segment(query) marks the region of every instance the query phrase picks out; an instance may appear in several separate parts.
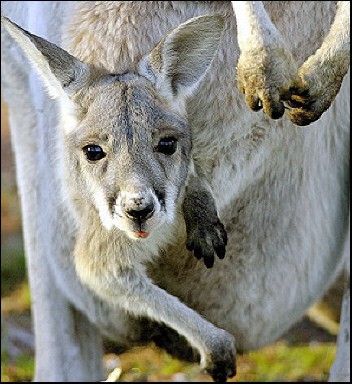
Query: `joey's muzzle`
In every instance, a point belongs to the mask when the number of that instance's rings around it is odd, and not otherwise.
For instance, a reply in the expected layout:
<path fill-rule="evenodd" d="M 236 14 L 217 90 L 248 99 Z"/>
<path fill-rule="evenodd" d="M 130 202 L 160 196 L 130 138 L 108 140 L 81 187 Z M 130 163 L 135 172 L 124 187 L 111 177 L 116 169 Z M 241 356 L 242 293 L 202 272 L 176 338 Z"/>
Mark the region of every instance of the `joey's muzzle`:
<path fill-rule="evenodd" d="M 135 220 L 141 223 L 151 218 L 155 211 L 155 197 L 149 192 L 143 192 L 139 193 L 134 193 L 130 194 L 125 192 L 121 197 L 120 203 L 122 212 L 128 219 Z"/>
<path fill-rule="evenodd" d="M 158 192 L 153 188 L 143 189 L 137 188 L 130 183 L 129 190 L 121 190 L 118 195 L 112 208 L 113 221 L 113 225 L 127 234 L 131 239 L 144 239 L 148 237 L 153 233 L 160 233 L 160 229 L 165 229 L 164 224 L 168 223 L 170 219 L 170 216 L 165 206 L 164 194 Z"/>
<path fill-rule="evenodd" d="M 160 211 L 160 204 L 158 204 L 157 198 L 150 190 L 136 193 L 122 192 L 118 201 L 120 215 L 122 216 L 123 228 L 133 238 L 145 238 L 149 236 L 149 232 L 154 227 L 153 223 L 155 220 L 154 216 Z"/>
<path fill-rule="evenodd" d="M 138 220 L 142 222 L 143 221 L 147 220 L 153 215 L 154 211 L 154 204 L 152 203 L 145 206 L 144 205 L 140 206 L 140 205 L 134 208 L 132 208 L 125 210 L 125 214 L 128 218 Z"/>

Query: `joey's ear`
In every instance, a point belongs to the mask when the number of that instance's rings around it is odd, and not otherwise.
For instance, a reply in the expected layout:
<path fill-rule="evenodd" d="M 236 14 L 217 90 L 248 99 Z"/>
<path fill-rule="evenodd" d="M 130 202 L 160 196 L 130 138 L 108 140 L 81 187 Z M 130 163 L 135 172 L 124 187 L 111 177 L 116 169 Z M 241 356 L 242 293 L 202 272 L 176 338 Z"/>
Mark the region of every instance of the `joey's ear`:
<path fill-rule="evenodd" d="M 72 95 L 87 83 L 90 76 L 90 65 L 83 63 L 71 55 L 63 49 L 55 45 L 40 37 L 34 35 L 23 29 L 5 17 L 1 17 L 1 21 L 9 33 L 17 42 L 38 72 L 48 89 L 50 95 L 54 98 L 56 98 L 65 93 L 69 96 Z"/>
<path fill-rule="evenodd" d="M 165 36 L 155 48 L 139 62 L 139 72 L 150 80 L 157 88 L 171 98 L 185 98 L 192 94 L 207 71 L 218 48 L 222 35 L 224 27 L 224 18 L 219 15 L 208 15 L 193 18 L 182 24 Z"/>

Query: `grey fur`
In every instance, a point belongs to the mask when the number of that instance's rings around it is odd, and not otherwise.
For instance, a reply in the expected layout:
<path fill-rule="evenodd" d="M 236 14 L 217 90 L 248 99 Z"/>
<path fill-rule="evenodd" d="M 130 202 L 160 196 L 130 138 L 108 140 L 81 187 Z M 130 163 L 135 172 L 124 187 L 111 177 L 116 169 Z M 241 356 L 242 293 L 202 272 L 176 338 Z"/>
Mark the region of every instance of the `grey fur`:
<path fill-rule="evenodd" d="M 344 268 L 348 246 L 349 152 L 349 76 L 338 63 L 349 53 L 349 11 L 348 2 L 332 2 L 233 2 L 234 9 L 243 6 L 247 13 L 234 12 L 230 2 L 2 2 L 3 13 L 28 30 L 61 46 L 89 68 L 71 92 L 64 91 L 47 66 L 38 66 L 52 95 L 60 100 L 60 104 L 46 97 L 32 70 L 6 31 L 2 33 L 2 85 L 9 107 L 23 217 L 37 353 L 35 381 L 97 381 L 102 379 L 100 332 L 117 340 L 121 350 L 152 341 L 167 349 L 192 360 L 201 359 L 217 379 L 231 374 L 234 349 L 232 336 L 236 336 L 236 348 L 243 351 L 258 348 L 277 339 L 326 291 Z M 225 19 L 223 38 L 206 74 L 197 83 L 185 88 L 184 79 L 193 81 L 193 76 L 176 76 L 174 87 L 166 74 L 176 74 L 164 63 L 180 64 L 161 56 L 183 45 L 172 45 L 177 30 L 184 36 L 188 19 L 207 14 L 222 15 Z M 210 202 L 208 193 L 216 200 L 210 211 L 217 212 L 228 233 L 227 255 L 209 270 L 186 249 L 187 235 L 182 209 L 185 195 L 184 186 L 191 196 Z M 152 152 L 151 122 L 161 115 L 173 128 L 171 134 L 191 132 L 192 149 L 190 154 L 185 145 L 191 137 L 183 137 L 184 156 L 176 155 L 181 164 L 172 164 L 171 158 L 156 164 L 157 154 Z M 316 118 L 331 103 L 320 119 L 304 130 L 291 123 L 300 116 L 309 122 L 309 103 L 303 108 L 293 106 L 281 119 L 273 120 L 287 89 L 296 82 L 296 75 L 304 75 L 309 90 L 317 101 Z M 342 312 L 336 359 L 329 380 L 349 380 L 349 344 L 343 334 L 349 333 L 349 297 L 346 291 Z M 154 210 L 139 236 L 150 230 L 148 238 L 131 238 L 128 234 L 138 233 L 130 220 L 111 219 L 112 210 L 124 218 L 126 209 L 138 216 L 140 207 L 148 217 L 152 203 Z M 108 154 L 97 164 L 88 164 L 81 146 L 89 132 Z M 245 98 L 252 108 L 257 96 L 264 96 L 264 113 L 254 113 L 247 108 L 236 86 L 241 79 Z M 183 165 L 187 170 L 166 180 L 165 175 Z M 22 42 L 33 54 L 35 45 L 25 36 Z M 133 142 L 129 147 L 126 127 L 132 126 Z M 144 127 L 138 111 L 151 118 Z M 168 191 L 151 189 L 153 180 Z M 201 194 L 193 180 L 197 178 L 205 193 Z M 78 164 L 66 163 L 68 153 Z M 341 88 L 333 103 L 330 95 Z M 34 55 L 34 61 L 43 60 L 42 55 Z M 127 110 L 129 118 L 127 126 L 124 118 Z M 327 80 L 334 87 L 324 88 Z M 196 218 L 203 212 L 194 211 Z M 200 228 L 208 223 L 202 220 Z"/>

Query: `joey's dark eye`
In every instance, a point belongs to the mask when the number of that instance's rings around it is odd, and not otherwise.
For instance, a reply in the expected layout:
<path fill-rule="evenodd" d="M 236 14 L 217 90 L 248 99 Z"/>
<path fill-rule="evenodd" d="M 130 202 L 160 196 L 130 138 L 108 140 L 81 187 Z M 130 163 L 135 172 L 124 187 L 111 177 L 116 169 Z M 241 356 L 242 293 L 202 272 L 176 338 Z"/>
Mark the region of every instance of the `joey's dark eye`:
<path fill-rule="evenodd" d="M 96 161 L 100 160 L 106 156 L 106 154 L 100 146 L 96 145 L 88 145 L 84 147 L 83 146 L 83 151 L 86 157 L 89 161 Z"/>
<path fill-rule="evenodd" d="M 177 145 L 177 140 L 173 137 L 167 137 L 160 140 L 156 148 L 154 149 L 158 152 L 162 153 L 166 155 L 171 155 L 176 151 Z"/>

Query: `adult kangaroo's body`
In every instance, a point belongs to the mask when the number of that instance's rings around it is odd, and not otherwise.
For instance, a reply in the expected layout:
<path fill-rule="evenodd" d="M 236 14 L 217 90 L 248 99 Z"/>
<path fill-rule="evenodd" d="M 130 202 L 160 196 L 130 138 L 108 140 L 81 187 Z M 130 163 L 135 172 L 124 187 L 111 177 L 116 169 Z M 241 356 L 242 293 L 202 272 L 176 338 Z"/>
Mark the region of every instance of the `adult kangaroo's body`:
<path fill-rule="evenodd" d="M 115 338 L 123 349 L 153 341 L 182 358 L 199 359 L 217 381 L 232 375 L 234 354 L 231 334 L 239 351 L 253 350 L 275 340 L 305 313 L 306 309 L 322 296 L 346 266 L 349 210 L 349 75 L 343 80 L 349 64 L 349 12 L 344 1 L 337 7 L 335 2 L 263 2 L 234 2 L 235 16 L 230 2 L 15 2 L 2 2 L 3 14 L 30 32 L 64 48 L 71 56 L 5 22 L 9 29 L 39 71 L 52 95 L 60 99 L 60 107 L 50 99 L 5 32 L 2 43 L 3 88 L 8 102 L 22 206 L 36 340 L 36 381 L 101 381 L 101 339 L 95 328 Z M 192 220 L 203 207 L 206 213 L 211 202 L 200 191 L 211 192 L 228 235 L 226 257 L 208 269 L 187 250 L 185 244 L 199 256 L 200 248 Z M 341 336 L 330 380 L 349 380 L 349 289 L 346 292 L 341 321 Z M 222 15 L 226 21 L 221 41 L 219 23 L 187 19 L 210 14 Z M 115 161 L 115 170 L 109 165 L 93 168 L 85 161 Z M 178 161 L 158 160 L 150 152 L 160 152 Z M 239 15 L 245 15 L 252 28 L 247 28 Z M 218 38 L 213 40 L 206 31 L 216 30 Z M 196 28 L 206 34 L 194 40 Z M 165 332 L 175 345 L 165 345 Z M 131 225 L 138 215 L 139 231 Z M 283 117 L 285 100 L 290 106 Z M 154 235 L 143 238 L 149 229 Z M 184 199 L 184 218 L 181 208 Z"/>

